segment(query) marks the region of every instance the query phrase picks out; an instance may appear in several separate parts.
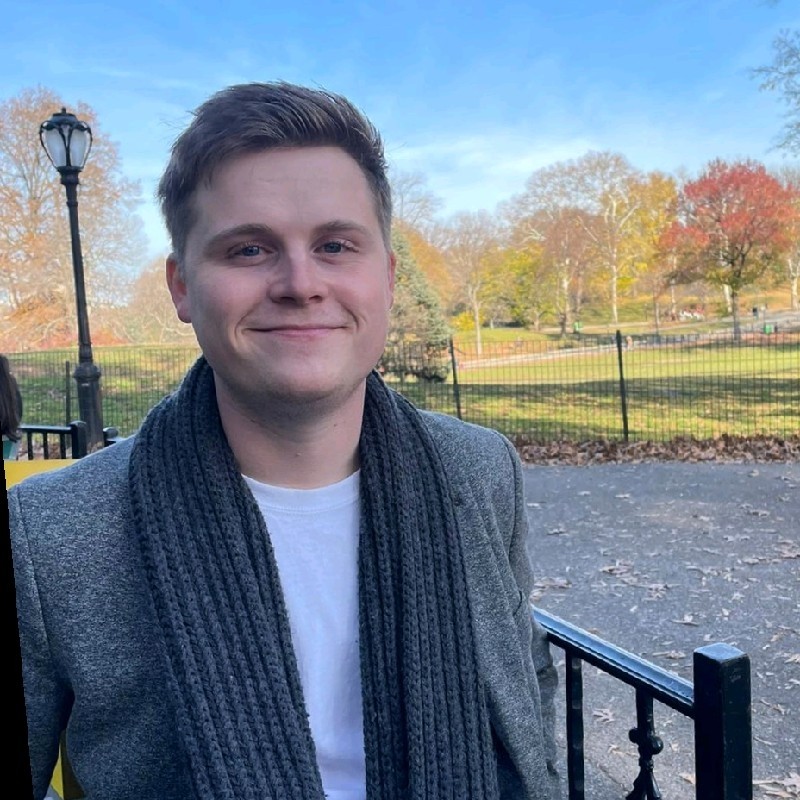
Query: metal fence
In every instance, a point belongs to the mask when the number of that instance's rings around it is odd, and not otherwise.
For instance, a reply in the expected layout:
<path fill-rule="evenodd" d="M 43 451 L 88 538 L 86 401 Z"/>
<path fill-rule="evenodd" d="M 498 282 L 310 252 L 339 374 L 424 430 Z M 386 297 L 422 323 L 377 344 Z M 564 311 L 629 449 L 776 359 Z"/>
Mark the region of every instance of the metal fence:
<path fill-rule="evenodd" d="M 497 429 L 516 440 L 533 442 L 613 440 L 668 441 L 681 437 L 705 439 L 726 435 L 790 437 L 800 434 L 800 332 L 745 332 L 738 341 L 730 335 L 575 336 L 549 341 L 514 340 L 482 345 L 456 343 L 444 350 L 431 350 L 415 343 L 389 344 L 380 366 L 388 383 L 422 408 L 436 410 Z M 123 436 L 135 431 L 149 408 L 176 387 L 199 353 L 195 346 L 132 346 L 95 349 L 95 357 L 103 372 L 102 383 L 104 424 L 116 426 Z M 66 424 L 78 415 L 72 375 L 75 355 L 72 351 L 52 351 L 8 354 L 23 395 L 25 422 Z"/>

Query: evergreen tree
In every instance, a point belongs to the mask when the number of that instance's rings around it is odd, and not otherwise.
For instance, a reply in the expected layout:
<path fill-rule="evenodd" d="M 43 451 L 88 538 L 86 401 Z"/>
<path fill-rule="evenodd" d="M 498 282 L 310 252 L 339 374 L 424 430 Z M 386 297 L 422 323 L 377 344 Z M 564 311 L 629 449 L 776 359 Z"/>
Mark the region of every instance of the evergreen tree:
<path fill-rule="evenodd" d="M 401 375 L 413 375 L 424 380 L 443 381 L 448 375 L 447 348 L 450 332 L 449 327 L 438 298 L 413 257 L 407 240 L 403 234 L 395 230 L 392 234 L 392 245 L 396 258 L 394 301 L 390 323 L 388 344 L 381 363 L 385 372 Z"/>

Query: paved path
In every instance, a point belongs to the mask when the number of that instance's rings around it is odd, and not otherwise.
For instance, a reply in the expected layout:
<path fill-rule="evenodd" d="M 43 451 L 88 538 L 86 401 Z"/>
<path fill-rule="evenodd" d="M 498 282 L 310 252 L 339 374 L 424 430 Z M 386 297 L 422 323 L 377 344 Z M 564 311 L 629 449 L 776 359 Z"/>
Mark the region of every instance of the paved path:
<path fill-rule="evenodd" d="M 526 501 L 532 529 L 531 550 L 538 578 L 534 598 L 539 606 L 691 680 L 691 651 L 709 642 L 724 641 L 750 654 L 753 692 L 754 770 L 758 797 L 800 797 L 800 752 L 800 464 L 651 464 L 609 464 L 587 467 L 525 466 Z M 632 691 L 588 667 L 585 671 L 585 723 L 588 759 L 587 796 L 599 800 L 625 797 L 637 772 L 636 753 L 626 736 L 635 719 Z M 693 798 L 692 728 L 688 720 L 657 703 L 656 729 L 665 741 L 665 750 L 656 760 L 657 778 L 665 797 L 681 800 Z"/>

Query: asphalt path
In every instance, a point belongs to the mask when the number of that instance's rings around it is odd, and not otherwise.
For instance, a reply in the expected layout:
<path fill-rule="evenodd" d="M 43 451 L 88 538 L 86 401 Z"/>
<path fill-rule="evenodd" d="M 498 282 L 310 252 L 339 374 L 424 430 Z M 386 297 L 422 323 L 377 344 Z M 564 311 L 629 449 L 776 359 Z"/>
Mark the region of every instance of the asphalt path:
<path fill-rule="evenodd" d="M 525 466 L 524 471 L 526 503 L 531 527 L 530 550 L 537 578 L 533 599 L 537 605 L 691 681 L 692 650 L 713 642 L 725 642 L 747 653 L 751 659 L 755 798 L 800 797 L 800 464 L 719 464 L 647 463 L 587 466 Z M 636 719 L 633 690 L 587 666 L 584 671 L 584 706 L 587 761 L 587 797 L 599 800 L 626 797 L 638 772 L 637 753 L 627 736 Z M 694 798 L 693 734 L 690 720 L 656 702 L 656 728 L 666 747 L 656 758 L 656 778 L 665 797 L 681 800 Z M 563 654 L 555 649 L 556 660 L 563 668 Z"/>

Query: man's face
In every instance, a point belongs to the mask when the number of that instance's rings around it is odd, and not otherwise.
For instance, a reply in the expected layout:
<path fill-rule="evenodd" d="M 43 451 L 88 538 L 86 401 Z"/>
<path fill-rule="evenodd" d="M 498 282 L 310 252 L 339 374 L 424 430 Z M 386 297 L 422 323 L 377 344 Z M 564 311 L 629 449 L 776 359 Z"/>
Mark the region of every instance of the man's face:
<path fill-rule="evenodd" d="M 210 184 L 199 187 L 193 199 L 196 221 L 187 238 L 183 271 L 170 259 L 167 263 L 167 279 L 180 320 L 192 323 L 204 354 L 215 372 L 219 397 L 253 413 L 274 403 L 297 406 L 322 400 L 345 401 L 363 386 L 364 378 L 380 358 L 385 342 L 393 290 L 394 258 L 385 246 L 369 185 L 356 161 L 336 147 L 308 147 L 265 151 L 236 157 L 217 168 Z"/>

